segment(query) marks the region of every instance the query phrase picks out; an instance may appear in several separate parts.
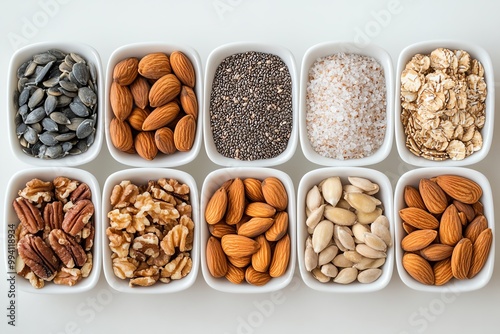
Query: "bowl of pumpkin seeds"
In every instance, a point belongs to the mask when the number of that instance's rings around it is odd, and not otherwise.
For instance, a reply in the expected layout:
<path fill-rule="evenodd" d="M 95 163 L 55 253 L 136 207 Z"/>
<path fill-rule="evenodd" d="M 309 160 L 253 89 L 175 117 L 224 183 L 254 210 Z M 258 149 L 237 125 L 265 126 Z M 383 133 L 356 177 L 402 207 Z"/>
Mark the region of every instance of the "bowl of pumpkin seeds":
<path fill-rule="evenodd" d="M 26 46 L 16 51 L 12 56 L 9 66 L 7 100 L 9 139 L 13 154 L 21 161 L 35 166 L 78 166 L 89 162 L 96 158 L 102 146 L 103 100 L 102 67 L 100 57 L 96 50 L 86 44 L 66 42 L 43 42 Z"/>

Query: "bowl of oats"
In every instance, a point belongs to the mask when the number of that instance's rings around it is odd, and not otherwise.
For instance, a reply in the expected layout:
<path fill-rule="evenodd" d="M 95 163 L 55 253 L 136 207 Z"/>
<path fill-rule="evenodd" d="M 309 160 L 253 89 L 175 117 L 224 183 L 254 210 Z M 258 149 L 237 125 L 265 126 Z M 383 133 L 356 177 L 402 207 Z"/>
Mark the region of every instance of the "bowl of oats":
<path fill-rule="evenodd" d="M 398 62 L 396 84 L 395 118 L 398 119 L 395 129 L 397 149 L 401 158 L 407 163 L 420 167 L 437 166 L 463 166 L 476 163 L 485 158 L 489 151 L 492 142 L 494 118 L 494 74 L 490 56 L 487 51 L 477 45 L 460 41 L 430 41 L 410 45 L 401 52 Z"/>

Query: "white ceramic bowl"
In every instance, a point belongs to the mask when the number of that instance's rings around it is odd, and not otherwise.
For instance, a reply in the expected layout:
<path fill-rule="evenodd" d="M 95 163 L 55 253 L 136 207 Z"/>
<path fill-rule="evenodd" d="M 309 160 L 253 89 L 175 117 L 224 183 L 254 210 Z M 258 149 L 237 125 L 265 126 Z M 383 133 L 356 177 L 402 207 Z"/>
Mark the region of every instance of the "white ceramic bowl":
<path fill-rule="evenodd" d="M 428 167 L 430 168 L 414 169 L 404 174 L 399 180 L 396 186 L 394 197 L 395 244 L 396 250 L 396 263 L 398 272 L 401 279 L 407 286 L 415 290 L 428 292 L 441 293 L 452 291 L 457 293 L 477 290 L 485 286 L 489 281 L 493 272 L 495 248 L 495 230 L 494 205 L 490 183 L 486 177 L 478 171 L 466 168 L 452 167 Z M 462 280 L 453 279 L 443 286 L 432 286 L 423 284 L 417 281 L 410 276 L 403 267 L 402 263 L 403 251 L 400 245 L 405 233 L 402 226 L 402 221 L 399 215 L 399 211 L 405 207 L 404 198 L 404 188 L 408 185 L 412 185 L 418 189 L 418 185 L 421 178 L 429 178 L 446 174 L 463 176 L 472 180 L 479 184 L 482 188 L 483 194 L 480 200 L 484 206 L 484 214 L 493 233 L 493 241 L 488 259 L 480 273 L 472 279 Z"/>
<path fill-rule="evenodd" d="M 477 163 L 484 159 L 487 155 L 490 149 L 492 141 L 494 128 L 495 100 L 495 89 L 494 72 L 491 59 L 487 51 L 475 44 L 461 41 L 443 40 L 436 40 L 417 43 L 409 46 L 404 49 L 399 56 L 396 74 L 395 92 L 395 137 L 398 152 L 403 161 L 410 164 L 421 167 L 438 167 L 464 166 Z M 487 89 L 486 108 L 485 112 L 486 116 L 484 126 L 481 132 L 483 139 L 483 148 L 462 160 L 454 161 L 450 159 L 442 161 L 433 161 L 414 155 L 405 145 L 406 141 L 406 137 L 400 117 L 401 113 L 401 104 L 400 100 L 401 88 L 401 74 L 406 65 L 415 54 L 429 54 L 438 47 L 442 47 L 454 50 L 462 50 L 466 51 L 474 58 L 480 61 L 484 68 Z"/>
<path fill-rule="evenodd" d="M 107 66 L 106 73 L 105 104 L 105 132 L 108 149 L 115 160 L 123 164 L 135 167 L 174 167 L 186 164 L 195 159 L 198 154 L 202 144 L 202 115 L 203 87 L 202 64 L 197 51 L 190 47 L 185 45 L 170 44 L 158 42 L 147 42 L 143 43 L 129 44 L 116 49 L 111 55 Z M 194 90 L 196 94 L 198 102 L 198 114 L 195 140 L 191 149 L 186 152 L 175 152 L 174 154 L 166 155 L 159 152 L 157 156 L 151 161 L 145 160 L 137 154 L 131 154 L 123 152 L 115 148 L 111 142 L 109 130 L 109 125 L 114 115 L 111 106 L 109 96 L 111 84 L 113 80 L 112 76 L 115 65 L 122 60 L 131 57 L 141 58 L 150 53 L 161 52 L 169 54 L 176 50 L 184 53 L 192 63 L 196 73 L 196 81 Z"/>
<path fill-rule="evenodd" d="M 92 201 L 95 209 L 93 218 L 95 230 L 94 243 L 92 251 L 93 259 L 93 267 L 89 276 L 84 278 L 74 286 L 57 285 L 52 282 L 45 282 L 45 286 L 40 289 L 33 288 L 28 280 L 16 274 L 16 284 L 19 289 L 23 291 L 42 294 L 69 294 L 85 292 L 93 288 L 98 282 L 101 270 L 101 218 L 100 214 L 101 206 L 101 193 L 99 184 L 96 178 L 90 173 L 81 169 L 66 167 L 38 167 L 19 171 L 10 178 L 5 195 L 4 212 L 4 240 L 3 244 L 5 259 L 7 267 L 7 272 L 15 272 L 11 267 L 11 260 L 17 258 L 17 251 L 10 253 L 8 251 L 8 245 L 13 245 L 15 228 L 9 228 L 12 223 L 16 228 L 20 222 L 12 206 L 13 201 L 18 197 L 18 192 L 26 186 L 26 183 L 34 178 L 38 178 L 44 181 L 51 181 L 56 177 L 61 176 L 87 183 L 92 193 Z"/>
<path fill-rule="evenodd" d="M 306 285 L 315 290 L 323 292 L 344 293 L 372 292 L 380 290 L 387 286 L 392 276 L 394 259 L 394 246 L 388 248 L 386 261 L 381 268 L 383 271 L 381 276 L 374 282 L 367 284 L 363 284 L 356 281 L 352 283 L 344 285 L 332 282 L 326 283 L 322 283 L 315 279 L 310 272 L 306 270 L 304 258 L 306 240 L 309 235 L 305 222 L 307 217 L 305 212 L 307 192 L 315 185 L 319 184 L 323 180 L 329 177 L 338 176 L 341 178 L 342 184 L 348 184 L 348 177 L 360 177 L 368 179 L 373 182 L 378 184 L 380 188 L 379 192 L 374 196 L 381 200 L 384 209 L 383 214 L 389 219 L 391 238 L 394 238 L 393 208 L 392 186 L 387 176 L 376 170 L 360 167 L 326 167 L 310 171 L 301 178 L 298 188 L 297 201 L 297 254 L 299 262 L 299 268 L 301 276 Z"/>
<path fill-rule="evenodd" d="M 103 105 L 104 107 L 104 84 L 103 73 L 100 56 L 96 50 L 90 46 L 85 44 L 72 42 L 42 42 L 26 46 L 18 50 L 12 55 L 9 66 L 9 70 L 7 84 L 7 95 L 6 99 L 7 103 L 8 131 L 9 144 L 14 155 L 22 162 L 36 166 L 49 167 L 65 166 L 69 167 L 82 165 L 90 162 L 96 158 L 99 153 L 102 146 L 103 136 L 104 112 Z M 97 111 L 98 115 L 94 143 L 89 147 L 87 151 L 78 155 L 69 155 L 59 159 L 43 159 L 31 156 L 23 152 L 23 151 L 16 134 L 15 117 L 17 109 L 13 96 L 17 88 L 17 70 L 23 63 L 30 59 L 36 54 L 44 52 L 50 49 L 58 49 L 67 53 L 74 52 L 84 57 L 87 62 L 91 63 L 95 66 L 97 73 L 97 96 L 98 100 Z"/>
<path fill-rule="evenodd" d="M 362 166 L 375 164 L 384 160 L 389 154 L 391 150 L 393 140 L 394 118 L 393 112 L 394 80 L 393 67 L 391 58 L 387 51 L 375 45 L 369 45 L 362 47 L 358 47 L 355 43 L 347 42 L 324 42 L 316 45 L 308 49 L 303 57 L 300 77 L 301 81 L 299 122 L 300 134 L 300 141 L 303 153 L 308 160 L 314 163 L 325 166 Z M 386 85 L 386 128 L 384 140 L 381 146 L 370 156 L 358 159 L 352 159 L 342 160 L 334 159 L 323 156 L 316 152 L 309 141 L 306 124 L 306 94 L 308 79 L 308 74 L 311 67 L 318 58 L 332 55 L 339 53 L 352 53 L 375 58 L 380 63 L 384 70 L 385 81 Z M 341 145 L 344 143 L 336 143 Z"/>
<path fill-rule="evenodd" d="M 117 291 L 134 294 L 154 294 L 178 292 L 189 288 L 195 281 L 197 276 L 199 264 L 199 233 L 201 223 L 199 219 L 198 192 L 197 186 L 194 178 L 185 172 L 173 169 L 159 168 L 132 168 L 119 171 L 112 174 L 106 179 L 103 189 L 102 197 L 103 201 L 102 210 L 102 228 L 103 268 L 106 280 L 111 287 Z M 114 275 L 111 258 L 112 252 L 109 246 L 109 241 L 105 231 L 109 226 L 109 220 L 106 214 L 111 210 L 110 197 L 114 186 L 119 184 L 122 180 L 128 180 L 137 185 L 144 185 L 150 180 L 157 180 L 161 178 L 172 178 L 188 185 L 190 189 L 190 199 L 192 207 L 192 219 L 195 224 L 193 243 L 193 249 L 190 251 L 192 260 L 192 268 L 190 273 L 184 278 L 177 280 L 173 280 L 167 284 L 159 282 L 149 287 L 129 287 L 129 279 L 122 280 Z"/>
<path fill-rule="evenodd" d="M 207 224 L 203 218 L 201 229 L 201 267 L 203 276 L 208 285 L 214 289 L 219 291 L 231 293 L 265 293 L 278 290 L 287 286 L 292 280 L 295 267 L 296 256 L 295 245 L 296 236 L 295 211 L 295 196 L 293 182 L 287 174 L 281 171 L 269 168 L 249 167 L 234 167 L 220 169 L 213 171 L 206 177 L 202 188 L 200 217 L 204 217 L 206 206 L 212 194 L 227 180 L 238 177 L 242 179 L 250 177 L 263 180 L 267 177 L 276 177 L 282 182 L 288 194 L 288 205 L 287 210 L 289 218 L 288 232 L 290 236 L 291 246 L 289 262 L 286 272 L 281 277 L 273 278 L 266 284 L 262 286 L 254 286 L 244 282 L 240 284 L 234 284 L 223 278 L 214 278 L 209 272 L 206 261 L 206 245 L 210 235 Z"/>
<path fill-rule="evenodd" d="M 299 88 L 295 63 L 293 55 L 289 50 L 281 46 L 261 43 L 243 42 L 222 45 L 212 51 L 208 57 L 205 75 L 205 86 L 204 115 L 203 121 L 205 146 L 208 157 L 215 163 L 222 166 L 243 167 L 266 167 L 278 165 L 286 162 L 294 155 L 297 144 L 298 128 L 297 121 Z M 224 156 L 218 152 L 214 142 L 210 122 L 210 100 L 214 76 L 219 65 L 226 58 L 232 55 L 250 51 L 254 51 L 272 54 L 280 57 L 283 62 L 287 65 L 292 81 L 292 131 L 286 149 L 280 154 L 274 158 L 249 161 L 243 161 Z"/>

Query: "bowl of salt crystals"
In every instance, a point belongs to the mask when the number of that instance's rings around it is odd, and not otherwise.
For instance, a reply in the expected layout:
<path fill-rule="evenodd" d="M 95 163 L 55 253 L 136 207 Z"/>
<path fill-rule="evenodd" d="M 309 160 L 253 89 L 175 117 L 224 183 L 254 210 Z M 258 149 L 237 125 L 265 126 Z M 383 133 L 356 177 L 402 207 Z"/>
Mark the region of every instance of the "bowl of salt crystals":
<path fill-rule="evenodd" d="M 316 164 L 327 166 L 361 166 L 375 164 L 385 159 L 391 151 L 393 127 L 393 102 L 394 87 L 392 61 L 389 54 L 379 47 L 371 45 L 360 48 L 353 43 L 345 42 L 325 42 L 314 46 L 307 50 L 302 62 L 301 75 L 300 114 L 299 122 L 301 147 L 307 159 Z"/>
<path fill-rule="evenodd" d="M 450 41 L 443 40 L 416 43 L 405 48 L 400 54 L 397 67 L 395 113 L 396 122 L 395 133 L 398 152 L 404 162 L 420 167 L 443 166 L 463 166 L 477 163 L 486 157 L 490 149 L 493 135 L 494 119 L 495 86 L 493 69 L 490 57 L 484 49 L 474 44 L 458 41 Z"/>

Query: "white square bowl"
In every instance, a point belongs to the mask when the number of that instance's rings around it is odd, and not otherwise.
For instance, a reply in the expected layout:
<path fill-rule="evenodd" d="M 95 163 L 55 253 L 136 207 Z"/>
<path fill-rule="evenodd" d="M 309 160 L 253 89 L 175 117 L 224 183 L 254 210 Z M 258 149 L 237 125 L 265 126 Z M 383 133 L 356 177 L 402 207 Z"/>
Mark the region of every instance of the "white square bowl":
<path fill-rule="evenodd" d="M 360 177 L 365 178 L 379 185 L 380 190 L 375 196 L 381 201 L 384 208 L 383 213 L 388 219 L 390 224 L 389 230 L 391 234 L 391 239 L 394 239 L 394 220 L 392 216 L 393 212 L 393 194 L 391 184 L 387 176 L 377 170 L 361 167 L 326 167 L 310 171 L 301 178 L 298 188 L 297 201 L 297 253 L 300 273 L 302 278 L 306 285 L 312 289 L 323 292 L 344 293 L 360 293 L 377 291 L 386 287 L 392 277 L 394 261 L 394 245 L 388 248 L 386 260 L 382 268 L 382 274 L 376 281 L 366 284 L 360 283 L 356 281 L 345 285 L 332 282 L 326 283 L 322 283 L 315 279 L 310 272 L 306 270 L 304 257 L 306 240 L 309 235 L 306 224 L 306 196 L 308 192 L 314 185 L 318 185 L 321 181 L 329 177 L 339 176 L 343 184 L 348 184 L 348 177 Z"/>
<path fill-rule="evenodd" d="M 12 206 L 13 201 L 19 196 L 18 191 L 23 189 L 28 181 L 36 178 L 46 181 L 51 181 L 57 177 L 62 176 L 84 182 L 88 185 L 92 193 L 92 202 L 94 206 L 94 213 L 93 217 L 95 233 L 92 252 L 93 260 L 93 267 L 90 275 L 73 286 L 57 285 L 52 282 L 45 282 L 45 286 L 40 289 L 33 288 L 30 282 L 17 274 L 16 283 L 20 290 L 33 293 L 46 294 L 69 294 L 85 292 L 93 288 L 98 282 L 101 270 L 101 218 L 100 214 L 101 206 L 101 193 L 99 184 L 96 178 L 90 173 L 84 170 L 68 167 L 38 167 L 19 171 L 11 177 L 8 183 L 5 196 L 4 211 L 4 243 L 3 243 L 7 272 L 13 272 L 11 266 L 8 249 L 8 245 L 12 245 L 12 242 L 15 229 L 10 229 L 8 225 L 12 224 L 18 226 L 19 220 Z M 18 254 L 16 250 L 13 257 L 15 259 Z"/>
<path fill-rule="evenodd" d="M 42 42 L 23 47 L 15 52 L 12 56 L 9 65 L 9 70 L 7 84 L 7 95 L 6 99 L 7 103 L 8 132 L 9 144 L 15 157 L 24 163 L 44 167 L 52 167 L 63 166 L 72 167 L 82 165 L 90 162 L 97 157 L 101 149 L 103 140 L 104 108 L 104 84 L 103 73 L 100 56 L 96 50 L 90 46 L 82 43 L 70 42 Z M 59 159 L 43 159 L 31 156 L 23 152 L 23 151 L 16 134 L 15 117 L 17 110 L 17 103 L 14 98 L 14 92 L 17 91 L 17 70 L 23 63 L 30 59 L 36 54 L 44 52 L 50 49 L 57 49 L 67 53 L 74 52 L 85 58 L 86 62 L 94 65 L 97 73 L 97 121 L 94 142 L 86 152 L 76 155 L 68 155 Z"/>
<path fill-rule="evenodd" d="M 112 174 L 106 179 L 103 189 L 102 198 L 103 202 L 101 215 L 102 225 L 103 270 L 108 284 L 114 289 L 121 292 L 133 294 L 157 294 L 178 292 L 189 288 L 195 281 L 197 276 L 199 264 L 199 245 L 200 225 L 198 199 L 198 190 L 194 178 L 185 172 L 173 169 L 161 168 L 132 168 L 119 171 Z M 192 219 L 195 225 L 194 231 L 193 246 L 191 251 L 192 267 L 191 272 L 183 278 L 178 280 L 173 280 L 167 284 L 160 282 L 148 287 L 130 287 L 128 279 L 123 280 L 115 276 L 112 266 L 112 262 L 111 258 L 112 252 L 109 246 L 109 240 L 106 234 L 106 230 L 109 226 L 109 220 L 107 215 L 111 208 L 110 197 L 114 186 L 120 184 L 121 181 L 128 180 L 137 185 L 147 185 L 148 181 L 161 179 L 159 178 L 170 178 L 175 179 L 179 182 L 188 185 L 190 189 L 190 200 L 192 208 Z"/>
<path fill-rule="evenodd" d="M 205 85 L 204 118 L 203 122 L 205 147 L 209 158 L 215 163 L 222 166 L 237 167 L 266 167 L 278 165 L 286 162 L 294 155 L 297 144 L 298 128 L 297 123 L 299 86 L 296 71 L 295 61 L 292 53 L 284 47 L 272 44 L 268 44 L 252 42 L 241 42 L 227 44 L 220 46 L 211 52 L 208 58 L 205 75 Z M 251 51 L 260 52 L 276 55 L 287 65 L 292 81 L 292 129 L 286 149 L 280 154 L 274 158 L 249 161 L 239 160 L 224 156 L 218 152 L 214 143 L 210 120 L 210 101 L 214 76 L 219 65 L 226 58 L 232 55 Z"/>
<path fill-rule="evenodd" d="M 202 145 L 202 115 L 203 87 L 202 64 L 199 56 L 196 50 L 186 45 L 170 44 L 158 42 L 145 42 L 125 45 L 115 50 L 111 55 L 107 66 L 106 73 L 105 104 L 105 133 L 107 146 L 113 158 L 120 163 L 130 166 L 137 167 L 174 167 L 187 164 L 196 158 Z M 186 55 L 193 65 L 195 72 L 195 85 L 194 89 L 198 103 L 198 112 L 195 139 L 191 150 L 184 152 L 177 151 L 173 154 L 166 155 L 160 152 L 153 160 L 149 161 L 140 157 L 137 153 L 132 154 L 123 152 L 117 149 L 111 141 L 109 127 L 111 121 L 114 116 L 110 102 L 110 88 L 113 81 L 113 71 L 116 64 L 122 60 L 131 57 L 141 58 L 151 53 L 160 52 L 170 54 L 174 51 L 180 51 Z"/>
<path fill-rule="evenodd" d="M 237 177 L 242 179 L 251 177 L 256 179 L 263 180 L 268 177 L 276 177 L 283 183 L 288 195 L 288 202 L 287 211 L 289 219 L 288 232 L 290 236 L 291 245 L 289 263 L 286 271 L 281 277 L 273 278 L 266 284 L 262 286 L 255 286 L 244 282 L 240 284 L 233 284 L 223 277 L 221 278 L 214 278 L 209 272 L 206 261 L 206 248 L 207 242 L 211 234 L 208 229 L 208 225 L 204 219 L 201 224 L 201 267 L 203 276 L 208 285 L 214 289 L 219 291 L 231 293 L 265 293 L 275 291 L 286 287 L 292 280 L 295 267 L 296 256 L 295 245 L 296 236 L 295 211 L 295 196 L 293 182 L 287 174 L 281 171 L 271 168 L 249 167 L 235 167 L 220 169 L 213 171 L 206 177 L 202 188 L 200 217 L 204 217 L 205 210 L 208 202 L 215 191 L 226 181 Z"/>
<path fill-rule="evenodd" d="M 486 177 L 481 173 L 475 170 L 461 167 L 430 167 L 428 168 L 414 169 L 402 175 L 397 184 L 395 189 L 394 200 L 395 243 L 396 251 L 396 264 L 399 275 L 404 284 L 415 290 L 427 292 L 443 293 L 449 291 L 460 292 L 464 292 L 477 290 L 485 286 L 489 281 L 493 272 L 495 248 L 495 234 L 494 205 L 490 183 Z M 488 222 L 488 227 L 492 229 L 493 235 L 493 240 L 487 261 L 481 271 L 473 279 L 460 280 L 454 279 L 442 286 L 434 286 L 422 284 L 414 279 L 407 273 L 402 264 L 402 259 L 404 252 L 401 247 L 401 242 L 405 235 L 405 232 L 402 226 L 402 221 L 399 215 L 399 211 L 405 207 L 404 196 L 404 190 L 405 186 L 410 185 L 418 188 L 419 181 L 423 178 L 432 178 L 440 175 L 456 175 L 468 178 L 477 183 L 482 187 L 483 194 L 480 200 L 484 206 L 484 215 Z"/>
<path fill-rule="evenodd" d="M 435 167 L 439 166 L 443 167 L 464 166 L 478 163 L 486 157 L 490 149 L 492 141 L 494 129 L 495 97 L 495 88 L 494 73 L 491 59 L 488 53 L 482 48 L 472 43 L 462 41 L 444 40 L 438 40 L 434 41 L 427 41 L 413 44 L 403 49 L 399 56 L 396 73 L 395 114 L 395 139 L 398 152 L 403 161 L 410 164 L 421 167 Z M 462 50 L 466 51 L 474 58 L 481 62 L 484 68 L 485 78 L 487 89 L 486 106 L 485 113 L 486 117 L 484 126 L 481 132 L 483 139 L 483 145 L 480 151 L 475 152 L 471 155 L 462 160 L 455 161 L 450 159 L 441 161 L 433 161 L 414 155 L 406 146 L 406 137 L 401 120 L 401 74 L 407 64 L 415 54 L 429 54 L 434 50 L 441 47 L 453 50 Z"/>
<path fill-rule="evenodd" d="M 394 76 L 392 60 L 387 51 L 375 45 L 369 45 L 362 47 L 358 47 L 354 42 L 326 42 L 315 45 L 308 49 L 303 57 L 300 78 L 300 107 L 299 118 L 300 140 L 303 153 L 308 160 L 319 165 L 328 166 L 362 166 L 375 164 L 384 160 L 389 154 L 392 147 L 394 127 L 393 103 L 394 89 Z M 384 72 L 386 91 L 386 127 L 384 140 L 381 146 L 372 155 L 363 158 L 342 160 L 334 159 L 323 156 L 316 152 L 311 145 L 308 136 L 306 121 L 307 108 L 306 107 L 306 96 L 309 72 L 310 68 L 318 58 L 319 58 L 339 53 L 356 54 L 375 58 L 383 68 Z M 339 145 L 345 144 L 343 143 L 336 143 Z"/>

